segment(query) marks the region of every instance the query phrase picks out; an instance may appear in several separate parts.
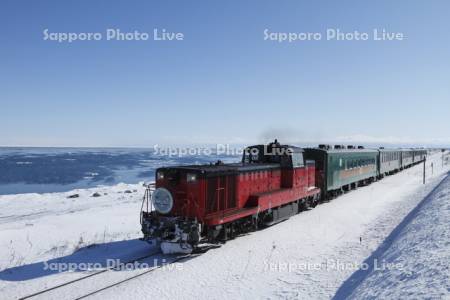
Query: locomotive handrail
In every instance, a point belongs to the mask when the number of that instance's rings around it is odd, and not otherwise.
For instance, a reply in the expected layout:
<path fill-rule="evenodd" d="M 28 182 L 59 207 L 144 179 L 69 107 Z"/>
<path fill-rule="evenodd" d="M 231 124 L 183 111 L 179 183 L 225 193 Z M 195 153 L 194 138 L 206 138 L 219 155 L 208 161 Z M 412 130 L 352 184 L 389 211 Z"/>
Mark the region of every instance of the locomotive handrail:
<path fill-rule="evenodd" d="M 146 205 L 146 211 L 148 214 L 149 204 L 149 200 L 151 196 L 151 190 L 150 185 L 147 185 L 143 198 L 141 206 L 140 219 L 140 224 L 142 225 L 143 218 L 144 206 L 144 202 Z"/>

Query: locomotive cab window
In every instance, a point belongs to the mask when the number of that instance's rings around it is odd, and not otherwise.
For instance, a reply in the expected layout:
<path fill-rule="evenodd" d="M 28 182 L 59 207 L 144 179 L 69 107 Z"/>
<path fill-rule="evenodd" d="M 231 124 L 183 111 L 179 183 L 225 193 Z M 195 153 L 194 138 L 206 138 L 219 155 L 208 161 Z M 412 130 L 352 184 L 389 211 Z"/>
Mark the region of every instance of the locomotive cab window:
<path fill-rule="evenodd" d="M 292 165 L 294 168 L 299 167 L 303 167 L 304 165 L 303 153 L 301 152 L 295 152 L 293 153 L 292 154 Z"/>
<path fill-rule="evenodd" d="M 289 154 L 285 154 L 281 156 L 281 166 L 285 168 L 293 168 L 302 167 L 304 166 L 304 162 L 303 153 L 299 151 L 293 151 L 293 152 Z"/>

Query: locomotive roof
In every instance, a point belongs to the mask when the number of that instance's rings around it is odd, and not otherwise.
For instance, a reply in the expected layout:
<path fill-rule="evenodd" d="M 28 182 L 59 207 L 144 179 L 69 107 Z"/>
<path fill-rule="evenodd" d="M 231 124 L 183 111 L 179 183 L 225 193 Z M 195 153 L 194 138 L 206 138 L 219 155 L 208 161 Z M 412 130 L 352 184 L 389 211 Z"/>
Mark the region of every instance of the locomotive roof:
<path fill-rule="evenodd" d="M 267 145 L 263 144 L 259 144 L 245 147 L 246 149 L 253 148 L 267 148 L 265 149 L 278 148 L 290 149 L 293 151 L 297 153 L 300 152 L 304 152 L 304 148 L 303 148 L 296 146 L 284 144 L 276 144 L 272 143 Z"/>
<path fill-rule="evenodd" d="M 222 173 L 223 172 L 228 173 L 226 172 L 234 173 L 232 172 L 253 171 L 264 170 L 278 168 L 281 166 L 277 163 L 259 163 L 245 164 L 240 162 L 238 163 L 218 164 L 193 165 L 179 166 L 160 168 L 161 169 L 175 169 L 189 171 L 205 173 L 214 173 L 218 172 Z"/>

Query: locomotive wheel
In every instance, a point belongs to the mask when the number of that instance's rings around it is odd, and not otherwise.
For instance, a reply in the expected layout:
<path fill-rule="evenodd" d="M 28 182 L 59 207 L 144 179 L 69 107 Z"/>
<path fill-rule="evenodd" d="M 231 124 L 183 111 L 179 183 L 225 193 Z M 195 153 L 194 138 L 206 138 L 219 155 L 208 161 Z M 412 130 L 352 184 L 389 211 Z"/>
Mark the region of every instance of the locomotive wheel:
<path fill-rule="evenodd" d="M 308 202 L 309 202 L 308 199 L 303 199 L 300 201 L 299 208 L 299 212 L 300 212 L 308 210 L 310 206 Z"/>

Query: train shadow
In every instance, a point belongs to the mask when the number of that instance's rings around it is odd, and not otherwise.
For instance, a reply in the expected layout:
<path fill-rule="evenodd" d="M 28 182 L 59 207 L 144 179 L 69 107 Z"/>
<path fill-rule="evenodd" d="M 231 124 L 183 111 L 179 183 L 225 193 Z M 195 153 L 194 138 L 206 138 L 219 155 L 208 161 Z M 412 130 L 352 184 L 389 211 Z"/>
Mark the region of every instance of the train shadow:
<path fill-rule="evenodd" d="M 413 210 L 408 213 L 405 217 L 394 229 L 382 243 L 363 263 L 367 268 L 362 268 L 353 273 L 339 288 L 331 300 L 338 300 L 351 298 L 351 295 L 374 270 L 377 261 L 382 261 L 383 254 L 385 253 L 407 225 L 413 221 L 424 205 L 431 201 L 434 195 L 439 189 L 444 184 L 449 180 L 450 172 L 448 172 L 438 185 L 433 188 L 420 202 Z"/>
<path fill-rule="evenodd" d="M 69 255 L 45 261 L 38 262 L 10 268 L 0 271 L 0 280 L 7 281 L 25 281 L 48 276 L 60 273 L 75 272 L 94 272 L 105 269 L 114 268 L 114 271 L 128 271 L 136 269 L 161 266 L 170 261 L 171 255 L 164 255 L 160 252 L 156 253 L 158 248 L 138 239 L 133 239 L 92 245 L 84 247 Z M 155 254 L 138 261 L 138 263 L 133 262 L 137 260 L 153 253 Z"/>

